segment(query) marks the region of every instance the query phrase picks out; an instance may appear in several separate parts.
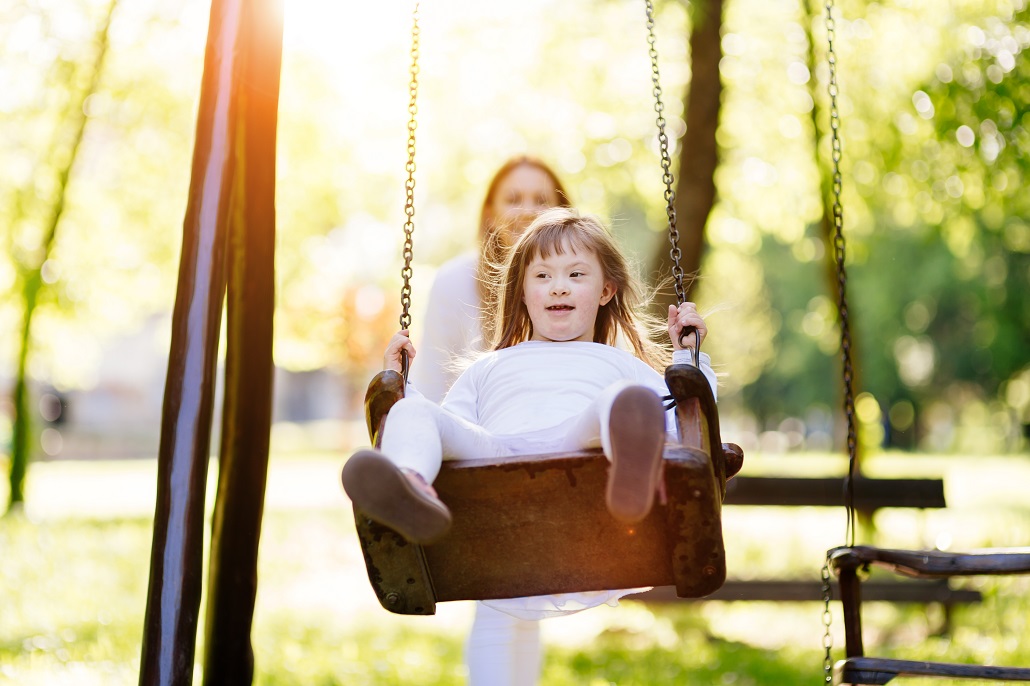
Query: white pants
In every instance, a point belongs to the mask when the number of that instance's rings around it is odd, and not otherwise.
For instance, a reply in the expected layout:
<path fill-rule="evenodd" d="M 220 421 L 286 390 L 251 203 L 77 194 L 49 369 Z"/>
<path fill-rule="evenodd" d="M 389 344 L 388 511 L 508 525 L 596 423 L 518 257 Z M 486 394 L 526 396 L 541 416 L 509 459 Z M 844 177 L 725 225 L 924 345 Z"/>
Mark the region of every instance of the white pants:
<path fill-rule="evenodd" d="M 541 671 L 542 651 L 539 621 L 519 619 L 489 607 L 477 601 L 472 629 L 467 641 L 465 658 L 469 674 L 468 686 L 536 686 Z"/>
<path fill-rule="evenodd" d="M 608 428 L 612 404 L 617 394 L 633 384 L 627 381 L 620 381 L 608 387 L 589 405 L 570 421 L 535 434 L 516 436 L 497 436 L 421 397 L 406 397 L 397 402 L 389 412 L 384 429 L 381 448 L 386 457 L 399 466 L 417 472 L 430 483 L 435 480 L 444 459 L 497 458 L 543 450 L 568 451 L 601 446 L 609 460 L 612 455 Z"/>

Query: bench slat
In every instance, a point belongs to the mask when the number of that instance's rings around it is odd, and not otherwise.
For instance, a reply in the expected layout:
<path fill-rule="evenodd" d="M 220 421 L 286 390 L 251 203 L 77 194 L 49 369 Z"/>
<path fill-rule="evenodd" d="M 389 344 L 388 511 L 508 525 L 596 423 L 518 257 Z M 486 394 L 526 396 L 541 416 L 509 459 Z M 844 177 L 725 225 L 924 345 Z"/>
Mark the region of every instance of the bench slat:
<path fill-rule="evenodd" d="M 914 661 L 863 657 L 856 657 L 837 662 L 834 668 L 835 683 L 850 684 L 886 684 L 897 676 L 918 676 L 985 679 L 1023 682 L 1030 681 L 1030 668 L 988 666 Z"/>
<path fill-rule="evenodd" d="M 795 506 L 844 506 L 844 477 L 822 477 L 818 478 L 745 476 L 738 475 L 728 483 L 724 505 Z M 868 478 L 855 479 L 855 508 L 861 510 L 872 510 L 889 507 L 920 508 L 942 508 L 946 506 L 943 480 L 907 478 L 890 479 Z"/>
<path fill-rule="evenodd" d="M 881 580 L 864 582 L 862 586 L 863 601 L 882 601 L 896 603 L 914 603 L 918 604 L 941 603 L 947 605 L 980 603 L 983 595 L 977 590 L 952 587 L 945 578 L 939 580 L 895 581 Z M 730 579 L 725 581 L 721 588 L 702 598 L 706 601 L 756 601 L 789 602 L 822 601 L 822 582 L 817 579 L 795 579 L 791 580 L 773 579 L 740 580 Z M 659 587 L 644 593 L 627 596 L 627 600 L 662 603 L 679 601 L 673 588 Z M 836 582 L 831 582 L 832 599 L 836 600 L 840 598 L 839 588 Z"/>
<path fill-rule="evenodd" d="M 956 576 L 1030 574 L 1030 548 L 986 550 L 967 553 L 954 553 L 935 550 L 907 550 L 885 549 L 868 546 L 854 546 L 837 549 L 831 552 L 830 558 L 835 570 L 854 569 L 869 565 L 876 565 L 910 577 L 919 578 L 946 578 Z"/>

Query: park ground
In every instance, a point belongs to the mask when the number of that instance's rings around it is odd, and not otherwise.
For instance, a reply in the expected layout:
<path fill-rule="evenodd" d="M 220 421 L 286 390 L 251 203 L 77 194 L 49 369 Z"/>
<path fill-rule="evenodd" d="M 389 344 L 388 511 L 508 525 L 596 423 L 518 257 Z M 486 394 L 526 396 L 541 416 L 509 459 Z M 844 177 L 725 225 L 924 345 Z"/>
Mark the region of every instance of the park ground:
<path fill-rule="evenodd" d="M 137 684 L 156 483 L 155 459 L 44 462 L 32 466 L 25 512 L 0 519 L 0 684 L 110 686 Z M 434 617 L 399 617 L 380 609 L 367 582 L 347 501 L 338 482 L 344 455 L 288 450 L 272 454 L 259 563 L 259 587 L 253 635 L 257 685 L 439 685 L 464 683 L 462 642 L 471 620 L 471 603 L 443 604 Z M 626 601 L 619 608 L 602 608 L 543 623 L 546 650 L 544 686 L 630 684 L 816 684 L 822 679 L 822 606 L 818 603 L 678 603 L 658 606 Z M 944 476 L 949 507 L 941 511 L 885 511 L 876 516 L 876 532 L 862 530 L 858 541 L 903 547 L 940 546 L 953 549 L 1025 545 L 1030 541 L 1030 507 L 1025 498 L 1030 462 L 1026 457 L 966 457 L 887 454 L 867 461 L 873 475 Z M 870 604 L 867 608 L 867 650 L 918 659 L 1030 666 L 1030 580 L 1022 577 L 975 582 L 985 601 L 956 610 L 950 635 L 934 635 L 943 618 L 939 607 Z M 724 528 L 731 577 L 818 577 L 825 549 L 844 543 L 844 510 L 738 507 L 724 510 Z M 835 474 L 845 467 L 841 458 L 821 456 L 784 457 L 749 455 L 745 473 Z M 837 605 L 831 623 L 835 660 L 843 657 L 843 631 Z M 217 461 L 212 461 L 209 482 L 213 487 Z"/>

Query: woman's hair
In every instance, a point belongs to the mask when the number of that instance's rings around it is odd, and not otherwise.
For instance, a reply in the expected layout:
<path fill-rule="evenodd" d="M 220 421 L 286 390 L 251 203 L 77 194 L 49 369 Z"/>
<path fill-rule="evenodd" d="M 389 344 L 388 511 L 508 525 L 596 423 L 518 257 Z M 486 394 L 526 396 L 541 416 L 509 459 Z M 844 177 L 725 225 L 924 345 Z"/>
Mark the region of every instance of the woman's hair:
<path fill-rule="evenodd" d="M 559 200 L 558 206 L 565 207 L 571 206 L 567 192 L 556 174 L 548 165 L 538 158 L 525 155 L 519 155 L 511 158 L 504 163 L 493 176 L 488 186 L 480 212 L 479 238 L 485 244 L 489 235 L 498 228 L 490 210 L 499 186 L 512 171 L 523 166 L 534 167 L 548 176 L 552 181 Z"/>
<path fill-rule="evenodd" d="M 553 208 L 540 214 L 507 252 L 503 262 L 494 266 L 491 284 L 496 291 L 492 299 L 498 303 L 493 325 L 485 328 L 493 333 L 490 348 L 496 350 L 506 348 L 530 339 L 533 333 L 532 323 L 523 300 L 524 284 L 528 266 L 535 258 L 564 253 L 566 249 L 594 252 L 600 263 L 604 280 L 614 286 L 615 293 L 610 300 L 599 308 L 592 341 L 614 346 L 627 342 L 639 358 L 657 369 L 668 363 L 670 354 L 667 348 L 657 342 L 658 331 L 665 331 L 663 324 L 644 312 L 648 300 L 641 285 L 612 236 L 596 217 L 581 214 L 570 208 Z"/>
<path fill-rule="evenodd" d="M 520 155 L 511 158 L 500 167 L 491 180 L 481 208 L 479 234 L 480 242 L 480 258 L 478 262 L 476 274 L 480 299 L 480 320 L 484 335 L 484 340 L 489 341 L 493 336 L 494 315 L 496 311 L 495 292 L 489 285 L 493 277 L 492 269 L 504 259 L 504 253 L 508 249 L 512 234 L 508 229 L 505 218 L 493 216 L 491 210 L 498 188 L 511 172 L 523 166 L 528 166 L 538 169 L 550 178 L 554 185 L 559 207 L 571 207 L 568 195 L 557 175 L 547 164 L 535 157 Z"/>

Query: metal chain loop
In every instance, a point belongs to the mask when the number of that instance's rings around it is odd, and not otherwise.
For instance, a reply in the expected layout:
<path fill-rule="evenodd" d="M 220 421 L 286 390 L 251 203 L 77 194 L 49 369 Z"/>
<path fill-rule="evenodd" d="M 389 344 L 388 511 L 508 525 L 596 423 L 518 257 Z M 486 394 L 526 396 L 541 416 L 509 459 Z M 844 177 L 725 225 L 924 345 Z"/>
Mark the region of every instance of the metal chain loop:
<path fill-rule="evenodd" d="M 831 630 L 832 620 L 832 615 L 830 606 L 832 598 L 832 591 L 830 571 L 830 558 L 828 552 L 822 568 L 822 596 L 824 608 L 822 618 L 825 631 L 823 638 L 824 660 L 823 667 L 825 684 L 831 684 L 833 678 L 832 674 L 833 666 L 832 653 L 833 639 Z"/>
<path fill-rule="evenodd" d="M 399 322 L 402 329 L 410 329 L 411 317 L 409 311 L 411 300 L 411 287 L 410 282 L 412 271 L 414 219 L 415 157 L 417 100 L 418 82 L 419 37 L 418 14 L 419 7 L 417 2 L 413 11 L 413 21 L 411 35 L 411 58 L 409 92 L 410 98 L 408 109 L 409 115 L 407 149 L 408 156 L 405 168 L 408 175 L 405 184 L 406 195 L 405 208 L 406 220 L 403 227 L 405 237 L 403 249 L 404 266 L 401 271 L 403 282 L 401 293 L 402 314 L 400 315 Z"/>
<path fill-rule="evenodd" d="M 853 546 L 855 542 L 854 477 L 857 464 L 857 438 L 853 382 L 854 378 L 851 353 L 852 343 L 846 293 L 847 278 L 845 263 L 846 252 L 843 231 L 842 178 L 840 167 L 842 148 L 840 133 L 841 122 L 838 105 L 837 61 L 834 44 L 836 29 L 833 13 L 834 0 L 825 0 L 829 74 L 830 120 L 833 171 L 832 182 L 833 201 L 832 210 L 834 230 L 833 241 L 838 291 L 838 303 L 841 337 L 841 357 L 843 369 L 844 409 L 847 426 L 847 448 L 849 460 L 848 472 L 845 478 L 845 501 L 847 513 L 846 537 L 847 545 Z"/>
<path fill-rule="evenodd" d="M 674 179 L 671 169 L 671 158 L 669 150 L 669 140 L 665 130 L 666 120 L 663 113 L 664 107 L 659 77 L 658 55 L 656 47 L 654 12 L 652 0 L 645 0 L 646 7 L 649 53 L 651 59 L 653 92 L 655 99 L 654 109 L 658 116 L 656 120 L 663 173 L 662 179 L 666 187 L 664 195 L 668 220 L 668 237 L 670 245 L 670 257 L 673 263 L 673 273 L 677 302 L 681 304 L 686 300 L 681 263 L 682 254 L 679 245 L 679 232 L 676 224 L 675 195 L 673 188 Z"/>

